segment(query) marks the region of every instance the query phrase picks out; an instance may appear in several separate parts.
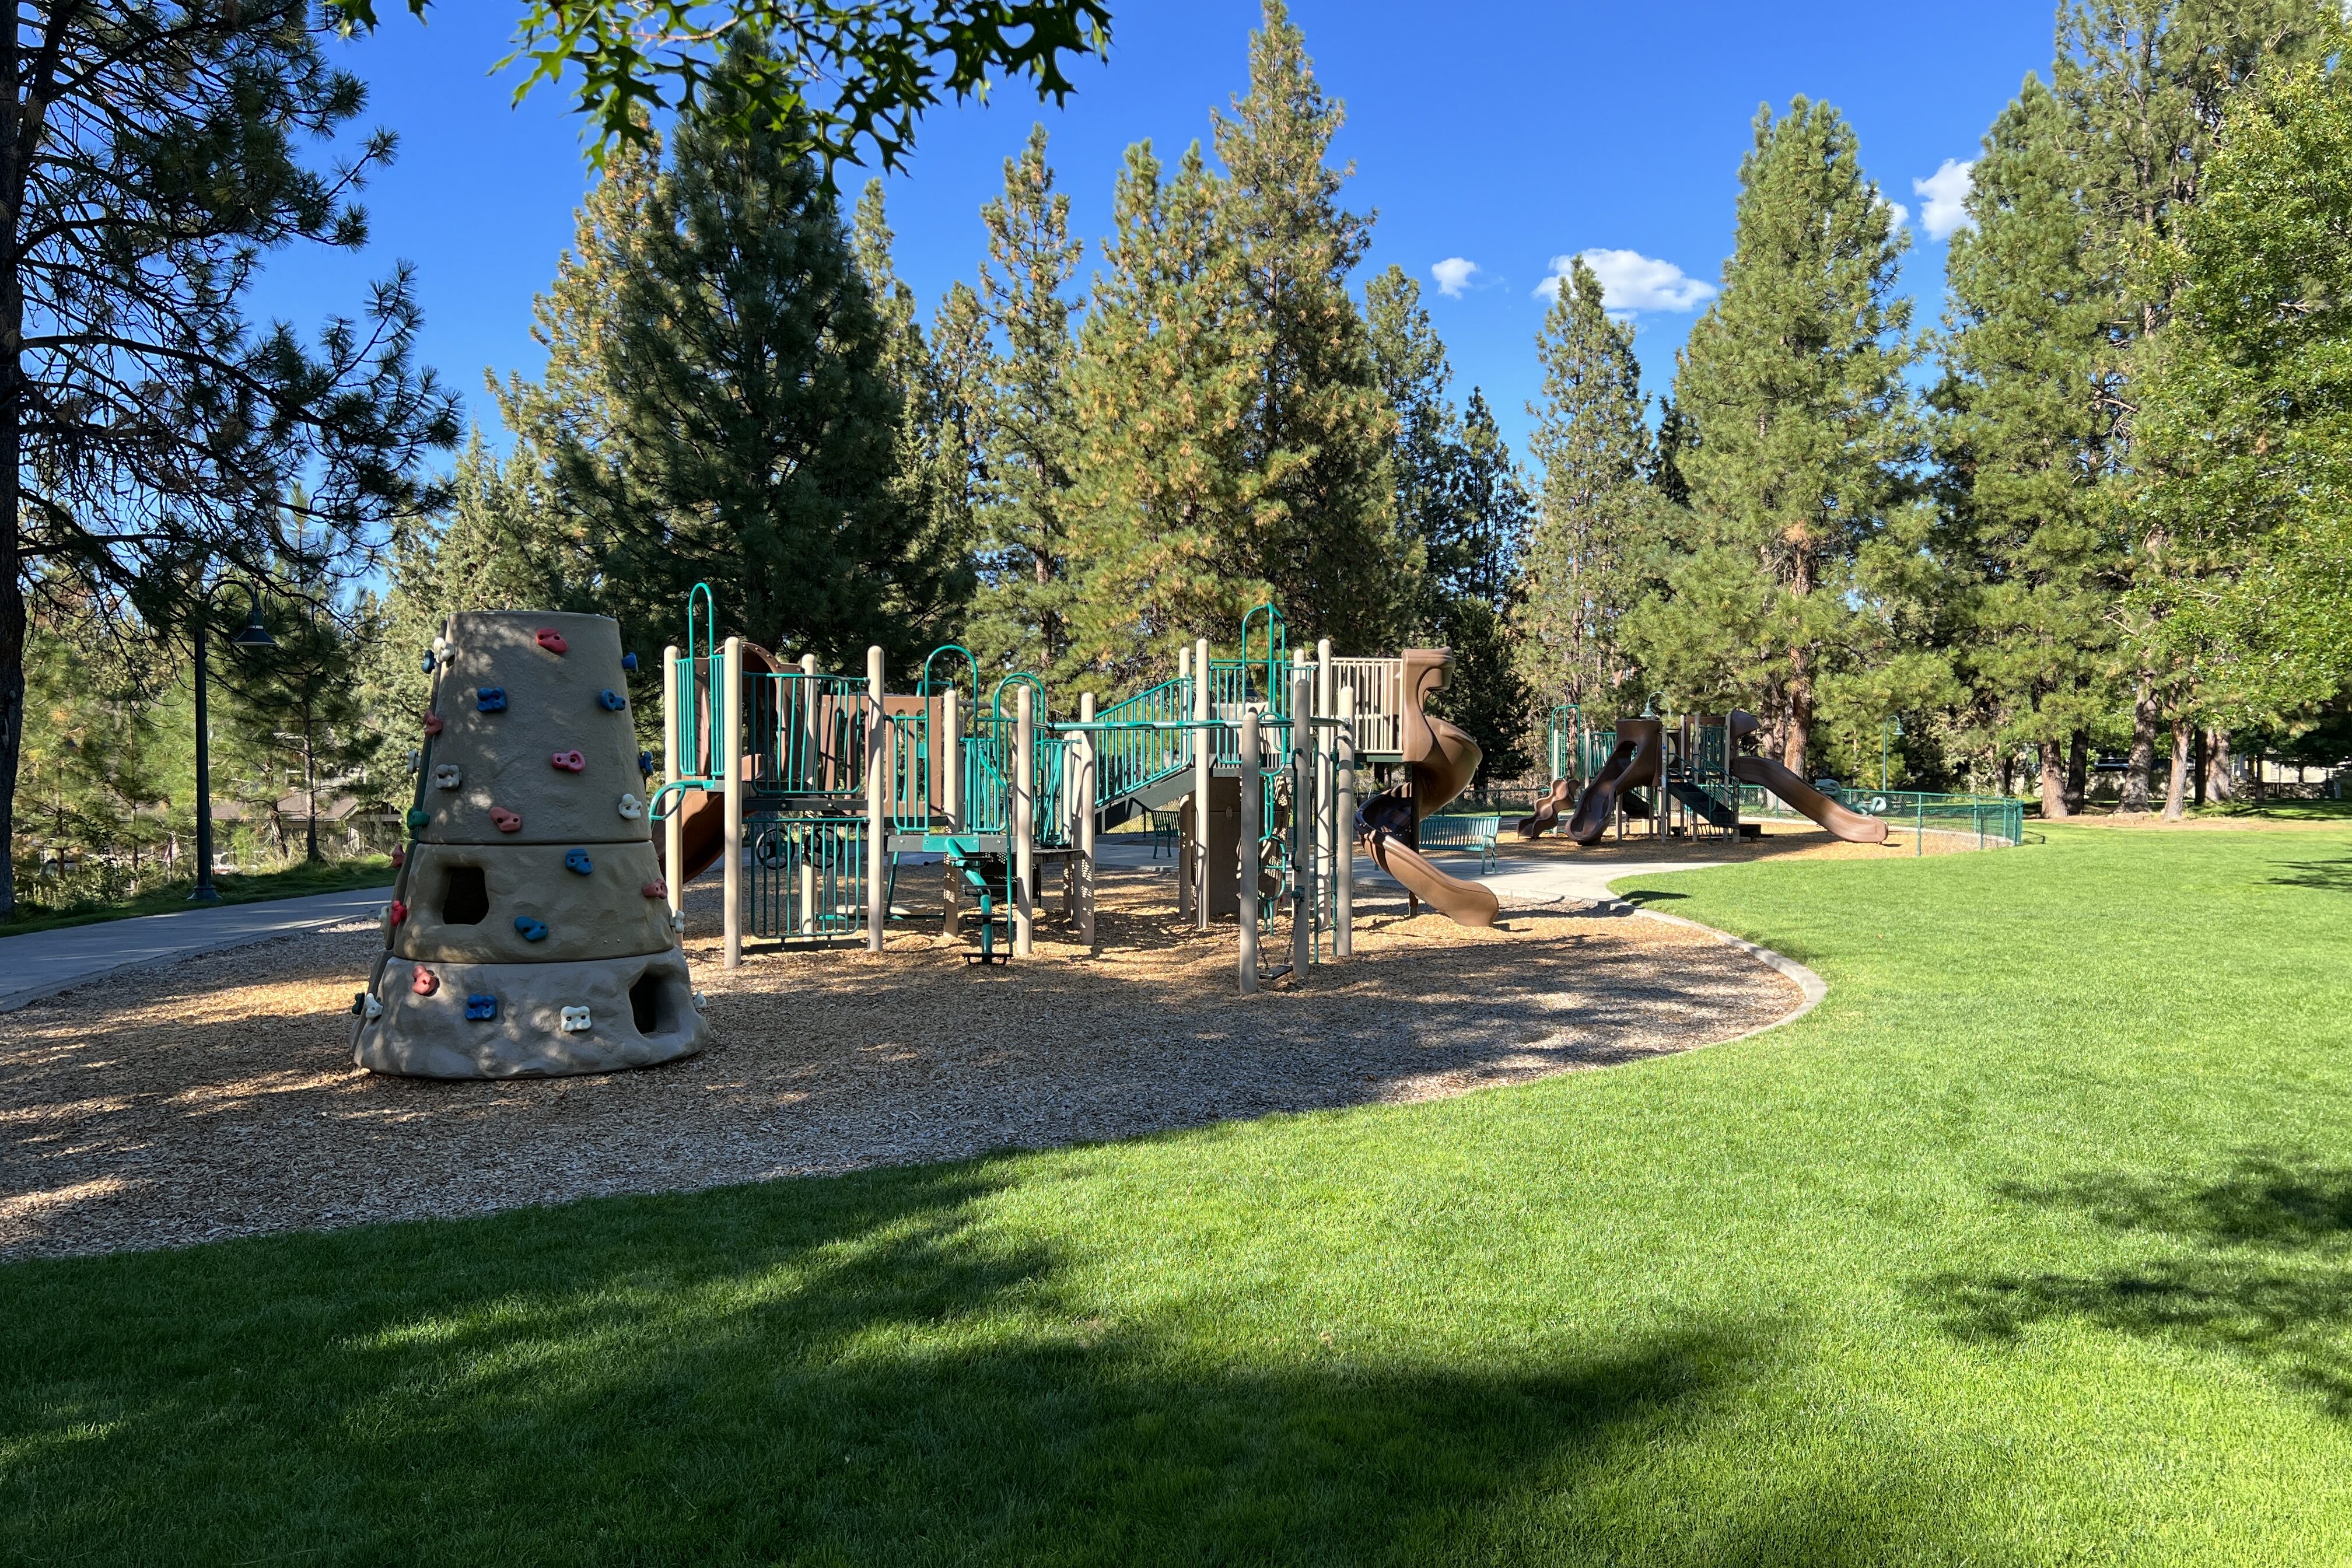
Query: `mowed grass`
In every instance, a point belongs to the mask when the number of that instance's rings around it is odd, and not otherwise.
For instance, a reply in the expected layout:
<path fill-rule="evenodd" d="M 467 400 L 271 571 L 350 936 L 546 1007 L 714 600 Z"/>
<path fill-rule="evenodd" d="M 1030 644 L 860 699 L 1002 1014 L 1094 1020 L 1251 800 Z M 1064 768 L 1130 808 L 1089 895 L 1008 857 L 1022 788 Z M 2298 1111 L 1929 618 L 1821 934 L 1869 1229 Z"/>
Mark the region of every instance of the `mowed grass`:
<path fill-rule="evenodd" d="M 310 865 L 298 864 L 274 871 L 217 875 L 218 904 L 249 903 L 391 885 L 394 873 L 389 855 L 376 854 Z M 0 922 L 0 937 L 193 909 L 188 898 L 194 886 L 193 877 L 186 880 L 168 882 L 109 905 L 77 904 L 62 910 L 23 914 L 16 920 Z M 19 894 L 27 901 L 19 910 L 34 909 L 44 888 L 37 879 L 18 882 Z"/>
<path fill-rule="evenodd" d="M 1623 884 L 1647 901 L 1745 933 L 1812 963 L 1832 989 L 1808 1020 L 1738 1045 L 1446 1102 L 1288 1118 L 1043 1155 L 0 1270 L 0 1561 L 205 1563 L 1496 1563 L 1696 1564 L 2335 1563 L 2352 1552 L 2352 833 L 2162 833 L 2051 827 L 2043 844 L 1977 856 L 1757 865 Z"/>

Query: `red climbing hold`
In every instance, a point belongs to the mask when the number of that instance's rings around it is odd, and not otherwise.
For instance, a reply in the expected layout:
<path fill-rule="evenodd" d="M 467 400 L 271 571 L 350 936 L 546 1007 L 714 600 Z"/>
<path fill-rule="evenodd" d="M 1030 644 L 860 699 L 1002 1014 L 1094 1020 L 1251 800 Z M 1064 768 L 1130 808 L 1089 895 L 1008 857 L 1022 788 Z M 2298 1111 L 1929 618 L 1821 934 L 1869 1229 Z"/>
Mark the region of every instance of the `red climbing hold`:
<path fill-rule="evenodd" d="M 564 654 L 567 650 L 566 641 L 560 633 L 551 628 L 543 628 L 536 632 L 536 640 L 539 646 L 550 652 L 559 655 Z"/>
<path fill-rule="evenodd" d="M 554 752 L 551 759 L 552 766 L 560 770 L 579 773 L 584 769 L 585 762 L 583 752 L 577 750 Z"/>
<path fill-rule="evenodd" d="M 646 899 L 667 899 L 667 888 L 665 880 L 658 878 L 642 884 L 641 892 Z"/>
<path fill-rule="evenodd" d="M 437 736 L 443 732 L 444 721 L 441 716 L 434 712 L 429 712 L 425 716 L 423 723 L 424 732 L 428 736 Z"/>
<path fill-rule="evenodd" d="M 404 901 L 395 899 L 389 904 L 389 911 L 392 923 L 395 926 L 404 922 L 408 912 L 408 909 Z"/>
<path fill-rule="evenodd" d="M 415 994 L 428 996 L 434 994 L 439 984 L 436 974 L 420 964 L 415 970 L 411 987 Z"/>
<path fill-rule="evenodd" d="M 502 807 L 491 806 L 488 812 L 498 830 L 503 833 L 512 834 L 519 831 L 522 824 L 522 819 L 519 814 Z"/>
<path fill-rule="evenodd" d="M 392 865 L 396 868 L 404 865 L 406 858 L 404 847 L 395 845 L 392 850 L 390 857 Z"/>

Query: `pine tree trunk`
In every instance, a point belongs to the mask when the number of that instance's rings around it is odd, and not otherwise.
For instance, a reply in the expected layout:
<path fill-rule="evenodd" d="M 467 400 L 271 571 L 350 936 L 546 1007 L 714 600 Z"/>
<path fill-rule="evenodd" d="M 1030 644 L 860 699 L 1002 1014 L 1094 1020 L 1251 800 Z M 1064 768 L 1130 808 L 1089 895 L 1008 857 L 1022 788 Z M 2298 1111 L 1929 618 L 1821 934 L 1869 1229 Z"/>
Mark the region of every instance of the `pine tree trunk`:
<path fill-rule="evenodd" d="M 0 921 L 15 916 L 16 889 L 13 853 L 14 805 L 24 731 L 26 611 L 21 586 L 21 353 L 24 300 L 17 262 L 24 177 L 18 158 L 17 24 L 13 16 L 0 33 L 0 245 L 6 247 L 0 258 Z"/>
<path fill-rule="evenodd" d="M 2070 738 L 2065 784 L 2065 796 L 2068 816 L 2079 815 L 2084 810 L 2087 797 L 2089 754 L 2087 731 L 2078 731 Z"/>
<path fill-rule="evenodd" d="M 2214 728 L 2205 731 L 2203 779 L 2205 797 L 2215 802 L 2225 802 L 2233 798 L 2234 789 L 2231 768 L 2230 737 L 2228 731 Z M 2259 798 L 2259 785 L 2254 794 Z"/>
<path fill-rule="evenodd" d="M 2182 819 L 2185 795 L 2189 770 L 2191 727 L 2186 719 L 2176 719 L 2171 726 L 2172 753 L 2163 815 L 2164 821 L 2177 822 Z"/>
<path fill-rule="evenodd" d="M 2063 820 L 2071 815 L 2065 796 L 2063 755 L 2056 741 L 2045 740 L 2037 742 L 2040 765 L 2039 786 L 2041 810 L 2044 820 Z"/>
<path fill-rule="evenodd" d="M 306 864 L 315 865 L 320 862 L 317 825 L 317 802 L 314 747 L 306 731 L 304 749 L 306 794 L 308 808 L 306 826 Z"/>
<path fill-rule="evenodd" d="M 2126 769 L 2121 781 L 2118 811 L 2142 813 L 2148 809 L 2152 772 L 2154 768 L 2157 714 L 2152 680 L 2145 671 L 2139 677 L 2135 698 L 2133 731 Z"/>

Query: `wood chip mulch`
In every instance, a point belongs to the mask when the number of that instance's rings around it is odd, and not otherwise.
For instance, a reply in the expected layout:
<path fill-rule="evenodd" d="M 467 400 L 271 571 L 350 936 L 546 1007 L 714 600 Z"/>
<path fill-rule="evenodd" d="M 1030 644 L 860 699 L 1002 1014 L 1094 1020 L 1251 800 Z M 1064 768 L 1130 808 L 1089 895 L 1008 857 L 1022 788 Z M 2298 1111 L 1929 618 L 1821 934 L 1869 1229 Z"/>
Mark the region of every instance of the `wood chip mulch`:
<path fill-rule="evenodd" d="M 754 952 L 736 972 L 720 969 L 716 879 L 690 889 L 688 944 L 717 1041 L 703 1057 L 650 1070 L 578 1079 L 454 1083 L 378 1078 L 351 1065 L 348 1007 L 380 941 L 373 925 L 335 928 L 112 978 L 0 1016 L 0 1258 L 189 1245 L 234 1236 L 487 1212 L 604 1194 L 658 1192 L 1114 1138 L 1286 1111 L 1423 1100 L 1660 1055 L 1732 1037 L 1782 1018 L 1801 1004 L 1797 985 L 1726 943 L 1601 906 L 1506 904 L 1507 930 L 1473 931 L 1370 890 L 1359 899 L 1357 958 L 1244 999 L 1236 994 L 1233 929 L 1198 935 L 1174 921 L 1167 873 L 1105 873 L 1098 906 L 1099 958 L 1087 959 L 1058 919 L 1040 919 L 1036 956 L 1002 968 L 971 968 L 929 917 L 896 931 L 888 951 Z M 899 902 L 935 908 L 902 878 Z"/>

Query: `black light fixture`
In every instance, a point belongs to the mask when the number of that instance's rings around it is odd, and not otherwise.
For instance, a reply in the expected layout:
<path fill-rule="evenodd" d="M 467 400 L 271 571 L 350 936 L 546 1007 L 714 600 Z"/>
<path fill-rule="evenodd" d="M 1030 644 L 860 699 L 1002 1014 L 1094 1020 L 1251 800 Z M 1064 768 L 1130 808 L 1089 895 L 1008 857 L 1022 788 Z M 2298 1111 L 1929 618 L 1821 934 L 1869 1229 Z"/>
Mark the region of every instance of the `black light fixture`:
<path fill-rule="evenodd" d="M 261 610 L 257 600 L 252 603 L 245 626 L 229 639 L 233 647 L 268 648 L 278 647 L 277 640 L 264 625 Z"/>

